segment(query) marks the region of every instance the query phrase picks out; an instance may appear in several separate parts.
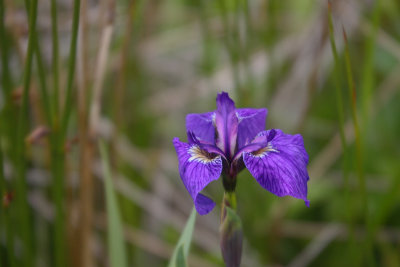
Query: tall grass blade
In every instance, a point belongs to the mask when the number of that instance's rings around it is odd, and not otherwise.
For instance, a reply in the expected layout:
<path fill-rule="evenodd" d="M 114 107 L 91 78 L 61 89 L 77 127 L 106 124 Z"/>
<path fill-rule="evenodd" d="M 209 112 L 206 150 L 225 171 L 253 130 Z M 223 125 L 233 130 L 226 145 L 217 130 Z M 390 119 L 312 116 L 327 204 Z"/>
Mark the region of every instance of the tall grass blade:
<path fill-rule="evenodd" d="M 187 266 L 187 259 L 189 252 L 190 245 L 194 228 L 196 217 L 196 211 L 194 207 L 187 221 L 184 229 L 179 239 L 169 263 L 168 267 L 180 267 Z"/>
<path fill-rule="evenodd" d="M 61 126 L 61 132 L 64 136 L 67 130 L 70 114 L 72 110 L 72 89 L 74 81 L 75 70 L 76 64 L 77 42 L 79 26 L 80 4 L 81 0 L 74 0 L 73 22 L 72 29 L 72 36 L 70 44 L 69 64 L 67 78 L 66 95 L 64 107 L 64 111 L 62 115 Z"/>
<path fill-rule="evenodd" d="M 376 0 L 374 4 L 373 12 L 372 17 L 372 28 L 370 34 L 367 38 L 365 47 L 363 67 L 361 88 L 362 96 L 362 124 L 365 126 L 367 123 L 370 103 L 371 101 L 372 90 L 374 86 L 375 82 L 374 61 L 374 57 L 375 47 L 377 35 L 380 19 L 381 8 L 380 0 Z"/>
<path fill-rule="evenodd" d="M 362 140 L 361 133 L 358 121 L 357 108 L 357 98 L 356 89 L 353 77 L 348 42 L 346 31 L 343 26 L 343 34 L 345 45 L 345 61 L 347 77 L 349 97 L 351 101 L 351 111 L 354 130 L 355 135 L 356 153 L 356 167 L 358 179 L 359 187 L 358 187 L 360 196 L 361 204 L 361 214 L 362 214 L 367 227 L 368 235 L 370 232 L 370 225 L 368 211 L 368 205 L 367 198 L 366 185 L 363 167 L 363 161 Z M 364 254 L 367 258 L 368 263 L 373 266 L 374 264 L 372 258 L 371 260 L 372 255 L 371 251 L 371 243 L 370 245 L 367 239 L 364 245 Z"/>
<path fill-rule="evenodd" d="M 52 57 L 53 81 L 53 85 L 54 95 L 53 100 L 55 116 L 58 117 L 59 111 L 59 48 L 58 41 L 57 18 L 57 4 L 56 0 L 51 0 L 51 15 L 52 37 Z"/>
<path fill-rule="evenodd" d="M 108 245 L 110 260 L 110 266 L 127 267 L 127 257 L 125 249 L 123 230 L 120 213 L 118 207 L 117 198 L 114 190 L 111 176 L 110 165 L 107 151 L 104 143 L 100 140 L 99 145 L 102 161 L 104 177 L 104 181 L 106 201 L 106 208 L 108 216 Z"/>
<path fill-rule="evenodd" d="M 17 209 L 20 226 L 20 233 L 22 241 L 24 262 L 25 266 L 29 266 L 33 263 L 32 240 L 32 236 L 29 209 L 27 199 L 26 168 L 25 145 L 25 136 L 27 132 L 29 105 L 29 96 L 32 67 L 32 61 L 34 52 L 38 0 L 34 0 L 30 3 L 29 18 L 29 28 L 28 45 L 25 66 L 23 77 L 23 85 L 22 106 L 20 112 L 18 122 L 17 135 L 16 160 L 15 158 L 16 166 L 16 184 L 17 188 L 16 193 L 16 199 L 18 207 Z"/>

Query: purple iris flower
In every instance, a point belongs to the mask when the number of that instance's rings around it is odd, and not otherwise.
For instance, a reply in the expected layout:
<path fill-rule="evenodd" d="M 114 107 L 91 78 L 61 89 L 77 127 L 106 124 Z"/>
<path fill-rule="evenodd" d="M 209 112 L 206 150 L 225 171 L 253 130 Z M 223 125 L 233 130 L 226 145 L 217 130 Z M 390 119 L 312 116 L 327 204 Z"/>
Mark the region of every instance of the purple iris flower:
<path fill-rule="evenodd" d="M 187 114 L 186 121 L 188 143 L 181 142 L 177 137 L 173 139 L 179 162 L 179 170 L 182 181 L 193 200 L 198 213 L 204 215 L 208 213 L 214 208 L 215 204 L 211 199 L 200 193 L 209 183 L 223 176 L 223 184 L 226 191 L 234 191 L 236 183 L 236 176 L 245 166 L 263 188 L 280 197 L 288 195 L 304 200 L 307 206 L 310 206 L 307 197 L 307 182 L 309 178 L 307 170 L 308 155 L 304 147 L 303 139 L 300 134 L 289 135 L 278 129 L 264 130 L 267 113 L 267 109 L 236 108 L 234 103 L 227 93 L 223 92 L 217 95 L 217 109 L 211 112 L 198 114 Z"/>

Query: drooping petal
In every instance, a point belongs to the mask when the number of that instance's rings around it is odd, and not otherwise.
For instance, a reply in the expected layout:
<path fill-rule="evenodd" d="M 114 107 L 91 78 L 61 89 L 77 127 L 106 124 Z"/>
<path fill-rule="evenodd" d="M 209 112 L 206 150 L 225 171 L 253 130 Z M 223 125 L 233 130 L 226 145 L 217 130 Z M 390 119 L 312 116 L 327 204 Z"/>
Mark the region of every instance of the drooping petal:
<path fill-rule="evenodd" d="M 304 146 L 303 140 L 301 135 L 292 135 L 286 134 L 277 129 L 261 132 L 255 140 L 259 141 L 263 138 L 268 141 L 268 145 L 262 149 L 248 153 L 249 152 L 243 152 L 243 160 L 247 168 L 252 175 L 262 187 L 274 194 L 281 197 L 287 195 L 304 200 L 308 207 L 309 203 L 307 199 L 307 182 L 309 178 L 307 170 L 308 156 Z"/>
<path fill-rule="evenodd" d="M 215 118 L 215 124 L 217 135 L 216 144 L 225 154 L 229 159 L 235 151 L 238 129 L 238 119 L 236 113 L 235 105 L 233 101 L 225 91 L 217 95 L 217 108 Z"/>
<path fill-rule="evenodd" d="M 222 171 L 222 163 L 221 156 L 217 155 L 213 155 L 203 150 L 197 144 L 189 144 L 182 142 L 180 142 L 178 138 L 174 138 L 173 141 L 177 154 L 179 163 L 179 170 L 182 181 L 193 200 L 197 211 L 199 214 L 204 215 L 210 212 L 214 208 L 215 204 L 212 200 L 200 193 L 209 183 L 219 178 Z"/>
<path fill-rule="evenodd" d="M 265 130 L 265 126 L 267 114 L 268 110 L 264 108 L 260 109 L 242 108 L 244 109 L 236 109 L 237 116 L 239 121 L 237 138 L 238 148 L 239 149 L 251 142 L 256 135 L 261 132 Z"/>
<path fill-rule="evenodd" d="M 215 129 L 213 121 L 214 115 L 215 117 L 215 112 L 210 112 L 206 113 L 202 113 L 196 114 L 198 113 L 188 114 L 186 117 L 186 127 L 188 132 L 192 132 L 200 139 L 207 142 L 214 144 L 215 140 Z"/>

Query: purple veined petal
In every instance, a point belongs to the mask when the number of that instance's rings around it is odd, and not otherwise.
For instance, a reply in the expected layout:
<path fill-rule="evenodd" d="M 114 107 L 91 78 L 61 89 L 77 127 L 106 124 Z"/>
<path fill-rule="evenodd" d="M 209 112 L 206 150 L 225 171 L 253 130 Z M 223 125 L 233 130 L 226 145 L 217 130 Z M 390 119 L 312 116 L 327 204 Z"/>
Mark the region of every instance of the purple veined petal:
<path fill-rule="evenodd" d="M 220 155 L 213 156 L 208 153 L 195 144 L 189 144 L 182 142 L 177 138 L 173 138 L 173 143 L 177 153 L 179 164 L 179 170 L 182 181 L 193 200 L 197 211 L 200 215 L 204 215 L 210 212 L 214 208 L 215 204 L 212 200 L 200 193 L 209 183 L 219 178 L 222 171 L 222 160 Z"/>
<path fill-rule="evenodd" d="M 188 132 L 192 132 L 196 135 L 195 136 L 204 141 L 214 144 L 215 142 L 215 130 L 214 123 L 213 121 L 215 116 L 215 112 L 210 112 L 206 113 L 202 113 L 196 114 L 198 113 L 188 114 L 186 117 L 186 127 Z"/>
<path fill-rule="evenodd" d="M 285 134 L 280 129 L 261 132 L 258 136 L 270 139 L 267 146 L 259 150 L 248 153 L 249 152 L 243 152 L 243 160 L 248 170 L 261 186 L 272 193 L 280 197 L 288 195 L 304 200 L 308 207 L 310 202 L 307 199 L 307 183 L 309 176 L 307 171 L 308 157 L 307 153 L 304 147 L 302 136 L 298 134 L 294 135 Z"/>
<path fill-rule="evenodd" d="M 236 109 L 236 113 L 239 121 L 237 138 L 238 148 L 239 149 L 251 142 L 256 135 L 261 132 L 265 130 L 266 119 L 268 110 L 264 108 L 260 109 L 242 108 L 244 109 Z"/>
<path fill-rule="evenodd" d="M 215 125 L 217 133 L 216 145 L 224 152 L 227 158 L 231 157 L 235 151 L 238 129 L 238 119 L 236 113 L 235 105 L 233 101 L 226 92 L 223 92 L 218 95 L 216 100 L 217 104 L 217 108 L 215 118 Z"/>

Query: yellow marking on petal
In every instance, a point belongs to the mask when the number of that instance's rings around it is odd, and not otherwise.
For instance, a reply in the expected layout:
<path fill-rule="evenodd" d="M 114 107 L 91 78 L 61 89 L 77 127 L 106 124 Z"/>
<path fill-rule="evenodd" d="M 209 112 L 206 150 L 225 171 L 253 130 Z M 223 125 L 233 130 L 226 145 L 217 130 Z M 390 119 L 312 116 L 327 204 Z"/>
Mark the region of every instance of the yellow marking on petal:
<path fill-rule="evenodd" d="M 271 143 L 267 143 L 269 144 L 267 146 L 256 151 L 252 152 L 253 156 L 258 157 L 263 157 L 269 153 L 267 152 L 275 152 L 279 153 L 279 151 L 273 148 Z"/>
<path fill-rule="evenodd" d="M 191 157 L 190 157 L 188 161 L 190 162 L 195 161 L 200 162 L 205 164 L 210 163 L 217 159 L 219 157 L 212 157 L 212 155 L 206 151 L 205 151 L 199 148 L 201 147 L 196 146 L 192 146 L 188 151 Z"/>

